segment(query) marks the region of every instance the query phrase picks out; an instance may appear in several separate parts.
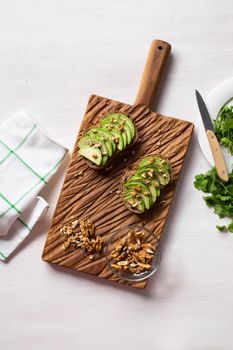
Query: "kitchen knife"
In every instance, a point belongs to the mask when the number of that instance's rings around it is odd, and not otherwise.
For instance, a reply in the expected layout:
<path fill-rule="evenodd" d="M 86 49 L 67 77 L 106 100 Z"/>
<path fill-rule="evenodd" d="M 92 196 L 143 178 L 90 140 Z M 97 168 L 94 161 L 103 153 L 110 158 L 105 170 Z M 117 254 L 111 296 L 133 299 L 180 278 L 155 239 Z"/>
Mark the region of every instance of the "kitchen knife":
<path fill-rule="evenodd" d="M 202 97 L 199 92 L 195 90 L 197 102 L 202 119 L 206 132 L 207 137 L 209 145 L 211 150 L 215 165 L 218 176 L 222 181 L 226 182 L 229 180 L 226 166 L 221 150 L 219 143 L 216 136 L 214 132 L 214 128 L 206 106 L 204 101 Z"/>

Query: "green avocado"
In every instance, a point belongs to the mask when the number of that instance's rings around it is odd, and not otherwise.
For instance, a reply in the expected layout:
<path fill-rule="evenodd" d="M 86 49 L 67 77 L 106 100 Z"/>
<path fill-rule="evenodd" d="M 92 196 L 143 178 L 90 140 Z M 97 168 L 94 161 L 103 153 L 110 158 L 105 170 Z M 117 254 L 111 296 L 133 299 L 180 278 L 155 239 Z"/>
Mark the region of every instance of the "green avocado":
<path fill-rule="evenodd" d="M 162 158 L 158 156 L 148 156 L 148 157 L 142 160 L 139 164 L 139 168 L 148 168 L 156 165 L 161 168 L 168 170 L 170 170 L 170 166 L 168 162 L 167 162 Z"/>
<path fill-rule="evenodd" d="M 124 132 L 126 133 L 127 143 L 128 144 L 130 144 L 135 135 L 135 128 L 134 124 L 131 119 L 127 117 L 127 116 L 123 114 L 114 113 L 109 116 L 112 116 L 112 120 L 116 119 L 118 124 L 122 125 L 123 123 L 124 127 Z"/>
<path fill-rule="evenodd" d="M 150 209 L 151 205 L 153 204 L 152 200 L 151 195 L 142 195 L 142 200 L 144 201 L 145 207 L 147 210 Z"/>
<path fill-rule="evenodd" d="M 89 146 L 94 150 L 99 149 L 101 153 L 102 157 L 101 164 L 98 164 L 102 166 L 105 165 L 108 160 L 108 149 L 105 144 L 104 142 L 99 139 L 87 136 L 85 136 L 79 141 L 79 145 L 80 149 L 84 146 Z M 92 161 L 92 160 L 88 158 L 88 159 Z M 95 161 L 94 163 L 96 164 Z"/>
<path fill-rule="evenodd" d="M 143 167 L 148 165 L 150 166 L 153 162 L 154 164 L 154 158 L 156 157 L 152 156 L 148 156 L 146 157 L 140 161 L 138 166 L 139 168 L 143 168 Z"/>
<path fill-rule="evenodd" d="M 108 130 L 105 128 L 100 127 L 102 126 L 98 126 L 96 127 L 91 129 L 87 131 L 86 135 L 88 135 L 91 131 L 91 133 L 95 133 L 95 134 L 103 136 L 106 140 L 107 141 L 111 142 L 111 146 L 113 150 L 114 153 L 116 149 L 116 144 L 112 139 L 114 135 Z"/>
<path fill-rule="evenodd" d="M 111 132 L 112 136 L 112 140 L 115 142 L 118 149 L 119 150 L 121 151 L 125 149 L 126 145 L 126 137 L 125 135 L 123 139 L 123 136 L 119 129 L 109 121 L 105 122 L 104 121 L 102 125 L 102 120 L 101 122 L 101 126 Z M 116 137 L 118 140 L 118 142 L 114 141 L 114 137 Z"/>
<path fill-rule="evenodd" d="M 150 185 L 149 188 L 152 198 L 152 201 L 154 204 L 158 196 L 157 191 L 157 190 L 154 186 Z"/>
<path fill-rule="evenodd" d="M 88 130 L 78 143 L 79 149 L 79 154 L 91 161 L 95 164 L 103 166 L 106 164 L 110 157 L 112 157 L 117 150 L 122 151 L 126 148 L 127 145 L 131 143 L 133 138 L 136 133 L 136 128 L 132 120 L 122 113 L 111 113 L 101 120 L 98 126 L 96 126 Z M 101 152 L 101 157 L 98 156 Z"/>
<path fill-rule="evenodd" d="M 123 114 L 117 113 L 113 113 L 109 115 L 101 121 L 102 125 L 104 125 L 110 123 L 113 127 L 113 125 L 117 127 L 118 129 L 123 126 L 123 131 L 121 131 L 122 137 L 124 138 L 124 142 L 127 144 L 130 144 L 134 136 L 135 136 L 136 130 L 135 126 L 132 120 L 125 115 Z"/>
<path fill-rule="evenodd" d="M 165 171 L 167 171 L 165 167 L 162 166 L 164 165 L 154 163 L 152 164 L 141 167 L 138 168 L 138 171 L 143 170 L 147 172 L 149 171 L 153 171 L 161 173 Z"/>
<path fill-rule="evenodd" d="M 86 144 L 95 147 L 100 148 L 102 154 L 104 155 L 108 155 L 108 149 L 104 141 L 102 141 L 98 136 L 92 137 L 94 136 L 84 136 L 79 142 L 79 147 L 81 147 Z"/>
<path fill-rule="evenodd" d="M 125 189 L 129 191 L 126 192 L 136 192 L 134 189 L 136 187 L 140 187 L 141 191 L 139 191 L 137 192 L 139 196 L 141 197 L 137 200 L 141 203 L 143 201 L 146 209 L 149 209 L 152 204 L 153 204 L 152 201 L 151 193 L 148 187 L 142 182 L 137 181 L 132 178 L 132 180 L 125 183 Z"/>
<path fill-rule="evenodd" d="M 160 188 L 166 186 L 170 181 L 170 164 L 161 157 L 157 156 L 147 156 L 140 162 L 138 168 L 135 170 L 134 175 L 125 181 L 124 186 L 125 200 L 127 200 L 131 205 L 135 204 L 136 199 L 138 203 L 137 208 L 139 211 L 139 203 L 146 210 L 150 209 L 150 208 L 156 201 L 160 195 Z M 140 186 L 139 192 L 135 187 Z"/>
<path fill-rule="evenodd" d="M 119 128 L 120 124 L 117 122 L 113 122 L 112 119 L 108 119 L 101 121 L 101 123 L 102 127 L 109 128 L 109 129 L 114 136 L 120 137 L 121 140 L 122 138 L 122 149 L 119 148 L 119 150 L 122 150 L 126 148 L 127 144 L 127 136 L 125 132 L 121 132 Z M 117 146 L 119 146 L 120 142 L 119 143 Z"/>
<path fill-rule="evenodd" d="M 94 133 L 96 131 L 99 135 L 103 135 L 106 140 L 110 141 L 112 146 L 114 153 L 116 149 L 116 143 L 112 140 L 113 136 L 113 134 L 105 128 L 103 128 L 99 126 L 100 127 L 98 127 L 91 129 Z"/>
<path fill-rule="evenodd" d="M 162 186 L 165 186 L 169 184 L 170 180 L 170 175 L 168 171 L 167 173 L 165 172 L 161 174 L 158 174 L 156 175 L 158 180 Z"/>
<path fill-rule="evenodd" d="M 157 179 L 160 184 L 160 185 L 164 186 L 168 184 L 170 181 L 170 174 L 167 170 L 161 169 L 155 165 L 154 167 L 153 165 L 151 167 L 141 169 L 143 168 L 137 170 L 136 174 L 143 177 L 144 174 L 146 174 L 148 180 Z M 148 173 L 150 170 L 153 174 L 153 176 L 151 178 L 148 174 Z"/>
<path fill-rule="evenodd" d="M 140 186 L 141 190 L 145 192 L 149 192 L 149 188 L 143 183 L 136 180 L 134 180 L 133 176 L 130 181 L 129 179 L 124 185 L 126 188 L 130 188 Z"/>
<path fill-rule="evenodd" d="M 126 124 L 129 128 L 132 136 L 132 140 L 133 138 L 134 137 L 136 132 L 136 128 L 134 123 L 131 118 L 130 118 L 126 115 L 122 113 L 112 113 L 107 116 L 107 118 L 110 117 L 117 119 L 119 119 L 125 122 L 125 126 Z"/>
<path fill-rule="evenodd" d="M 97 142 L 99 141 L 104 143 L 107 149 L 108 155 L 110 157 L 112 156 L 113 152 L 112 142 L 107 139 L 102 135 L 104 134 L 101 134 L 97 131 L 98 132 L 94 132 L 91 130 L 86 133 L 86 136 L 90 137 L 92 139 L 96 140 Z"/>
<path fill-rule="evenodd" d="M 132 206 L 133 206 L 135 202 L 136 204 L 136 199 L 131 196 L 131 191 L 127 191 L 124 196 L 124 200 L 130 204 Z M 145 205 L 144 201 L 141 200 L 141 198 L 137 200 L 138 202 L 137 206 L 135 208 L 141 212 L 143 213 L 145 210 Z"/>
<path fill-rule="evenodd" d="M 82 144 L 84 145 L 80 146 L 78 153 L 82 156 L 89 160 L 95 164 L 99 166 L 101 165 L 103 158 L 103 157 L 99 148 L 95 148 L 88 145 Z"/>
<path fill-rule="evenodd" d="M 150 168 L 138 168 L 136 171 L 135 176 L 138 176 L 142 178 L 146 181 L 146 180 L 151 181 L 154 177 L 154 173 L 153 171 L 153 175 L 152 177 L 148 175 L 148 172 L 153 170 Z"/>
<path fill-rule="evenodd" d="M 130 183 L 131 181 L 136 182 L 142 183 L 143 185 L 148 186 L 147 182 L 146 184 L 146 179 L 145 179 L 139 175 L 136 174 L 131 177 L 132 178 L 126 179 L 128 180 L 124 183 Z"/>

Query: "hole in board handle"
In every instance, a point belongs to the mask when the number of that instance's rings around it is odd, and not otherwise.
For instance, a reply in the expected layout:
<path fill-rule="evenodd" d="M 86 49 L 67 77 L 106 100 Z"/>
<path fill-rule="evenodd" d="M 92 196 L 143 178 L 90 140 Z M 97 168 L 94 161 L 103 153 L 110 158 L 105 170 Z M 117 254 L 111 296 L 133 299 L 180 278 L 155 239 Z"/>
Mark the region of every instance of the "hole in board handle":
<path fill-rule="evenodd" d="M 162 50 L 163 48 L 160 44 L 158 47 L 158 50 Z"/>

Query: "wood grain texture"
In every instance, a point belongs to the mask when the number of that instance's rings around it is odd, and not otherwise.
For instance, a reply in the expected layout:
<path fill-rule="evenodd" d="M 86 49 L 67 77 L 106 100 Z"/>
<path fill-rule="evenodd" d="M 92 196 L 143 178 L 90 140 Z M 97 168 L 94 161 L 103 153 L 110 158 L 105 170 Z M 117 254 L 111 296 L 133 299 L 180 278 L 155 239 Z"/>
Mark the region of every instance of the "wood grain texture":
<path fill-rule="evenodd" d="M 171 48 L 170 44 L 161 40 L 153 40 L 150 47 L 143 73 L 141 79 L 139 87 L 135 101 L 134 105 L 143 104 L 148 106 L 151 110 L 156 96 L 158 92 L 160 82 L 165 69 L 166 64 Z"/>
<path fill-rule="evenodd" d="M 118 284 L 95 278 L 88 278 L 83 274 L 41 261 L 41 254 L 47 233 L 59 195 L 66 166 L 66 162 L 41 194 L 51 204 L 48 213 L 8 264 L 0 264 L 1 286 L 1 348 L 9 350 L 78 350 L 90 350 L 117 349 L 138 350 L 151 347 L 161 350 L 233 350 L 233 270 L 233 236 L 218 234 L 215 225 L 220 224 L 219 219 L 202 201 L 203 194 L 193 188 L 194 175 L 208 171 L 209 165 L 203 156 L 195 136 L 193 135 L 163 233 L 164 252 L 158 273 L 150 282 L 145 290 L 118 288 Z M 108 0 L 65 0 L 35 1 L 0 1 L 0 35 L 1 81 L 0 123 L 21 109 L 26 109 L 51 136 L 72 150 L 89 94 L 95 93 L 129 103 L 133 102 L 150 40 L 156 36 L 172 42 L 173 51 L 155 110 L 165 115 L 176 116 L 198 123 L 198 110 L 194 96 L 194 89 L 199 88 L 205 97 L 218 83 L 232 75 L 233 39 L 233 2 L 229 0 L 216 1 L 152 0 L 145 2 L 126 0 L 122 1 Z"/>
<path fill-rule="evenodd" d="M 206 132 L 210 147 L 213 157 L 216 169 L 218 176 L 222 181 L 226 182 L 229 180 L 227 168 L 225 162 L 220 146 L 219 142 L 215 134 L 212 130 L 207 130 L 207 132 Z"/>
<path fill-rule="evenodd" d="M 75 219 L 80 218 L 84 219 L 91 218 L 95 225 L 97 233 L 103 237 L 105 243 L 107 243 L 113 232 L 124 225 L 143 223 L 148 229 L 154 231 L 159 239 L 163 229 L 175 188 L 193 130 L 193 124 L 185 121 L 160 115 L 151 111 L 143 105 L 132 106 L 98 96 L 91 95 L 75 146 L 72 157 L 54 215 L 53 222 L 48 234 L 43 254 L 43 260 L 76 270 L 91 274 L 114 281 L 130 285 L 137 288 L 144 288 L 148 283 L 144 282 L 135 283 L 122 281 L 111 272 L 106 264 L 105 255 L 94 261 L 90 261 L 83 251 L 75 248 L 71 248 L 64 251 L 62 247 L 63 238 L 60 234 L 60 228 Z M 84 160 L 78 156 L 78 140 L 89 125 L 97 122 L 102 115 L 115 110 L 119 110 L 131 116 L 135 123 L 140 137 L 134 148 L 135 154 L 130 149 L 124 154 L 110 171 L 97 172 L 87 166 Z M 165 155 L 171 163 L 174 174 L 174 182 L 163 191 L 157 204 L 150 212 L 139 216 L 129 211 L 122 201 L 118 192 L 122 174 L 126 166 L 147 153 L 159 153 Z M 82 170 L 84 175 L 80 177 L 76 174 Z"/>

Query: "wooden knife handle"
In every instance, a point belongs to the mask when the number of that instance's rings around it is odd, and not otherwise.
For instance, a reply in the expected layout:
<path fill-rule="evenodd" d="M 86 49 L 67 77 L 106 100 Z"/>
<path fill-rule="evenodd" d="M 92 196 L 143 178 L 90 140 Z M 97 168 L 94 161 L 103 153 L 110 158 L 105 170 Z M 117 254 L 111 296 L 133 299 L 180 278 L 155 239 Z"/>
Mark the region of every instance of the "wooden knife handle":
<path fill-rule="evenodd" d="M 229 180 L 226 166 L 221 150 L 219 143 L 215 134 L 212 130 L 207 130 L 207 136 L 211 150 L 213 157 L 216 169 L 218 176 L 222 181 L 226 182 Z"/>
<path fill-rule="evenodd" d="M 152 108 L 153 102 L 157 92 L 162 75 L 164 71 L 165 67 L 171 48 L 170 44 L 161 40 L 153 40 L 150 49 L 144 69 L 141 79 L 136 99 L 134 104 L 142 104 L 146 105 L 150 108 Z"/>

